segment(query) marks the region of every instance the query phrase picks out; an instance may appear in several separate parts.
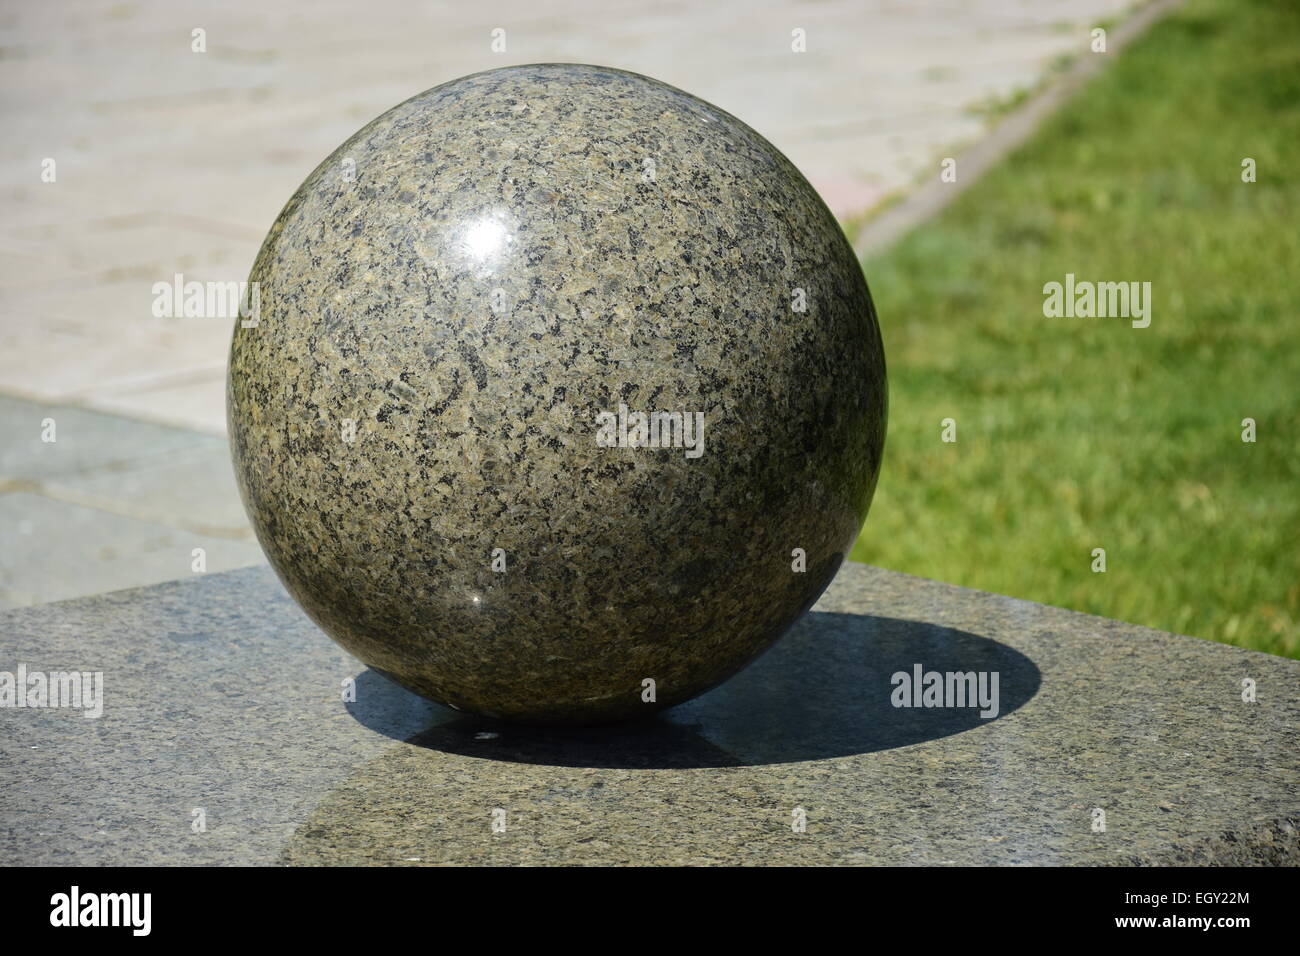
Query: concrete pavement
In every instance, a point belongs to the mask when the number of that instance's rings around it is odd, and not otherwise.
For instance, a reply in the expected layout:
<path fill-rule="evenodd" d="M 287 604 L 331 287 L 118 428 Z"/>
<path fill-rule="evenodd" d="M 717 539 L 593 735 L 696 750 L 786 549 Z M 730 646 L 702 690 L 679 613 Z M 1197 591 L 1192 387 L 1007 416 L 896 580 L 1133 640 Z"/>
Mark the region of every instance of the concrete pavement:
<path fill-rule="evenodd" d="M 700 95 L 744 119 L 792 157 L 842 217 L 854 216 L 938 169 L 938 160 L 987 129 L 975 107 L 1035 84 L 1062 54 L 1088 55 L 1091 29 L 1130 10 L 1130 0 L 769 0 L 740 4 L 526 2 L 503 0 L 466 4 L 325 0 L 308 4 L 233 2 L 71 2 L 11 5 L 0 12 L 0 205 L 0 421 L 6 454 L 0 476 L 0 605 L 31 603 L 190 574 L 191 551 L 204 546 L 212 570 L 261 560 L 234 494 L 224 444 L 224 378 L 230 320 L 155 317 L 151 307 L 157 281 L 243 281 L 266 230 L 287 198 L 316 164 L 359 126 L 409 96 L 456 76 L 513 63 L 586 60 L 645 73 Z M 47 417 L 57 421 L 58 441 L 40 442 Z"/>

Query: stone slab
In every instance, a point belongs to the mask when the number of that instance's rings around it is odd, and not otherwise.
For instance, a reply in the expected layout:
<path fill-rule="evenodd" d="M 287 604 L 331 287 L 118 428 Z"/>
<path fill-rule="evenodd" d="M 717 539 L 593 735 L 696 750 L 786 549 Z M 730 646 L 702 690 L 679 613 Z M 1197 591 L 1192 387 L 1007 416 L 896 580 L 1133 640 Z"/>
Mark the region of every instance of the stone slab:
<path fill-rule="evenodd" d="M 160 319 L 151 315 L 152 285 L 180 273 L 195 281 L 243 281 L 270 223 L 307 174 L 350 134 L 391 106 L 449 79 L 495 67 L 536 62 L 593 62 L 652 75 L 712 102 L 745 120 L 788 155 L 841 217 L 856 215 L 896 191 L 937 175 L 939 159 L 987 130 L 972 107 L 1037 83 L 1061 55 L 1087 55 L 1091 28 L 1132 11 L 1134 0 L 992 0 L 970 5 L 943 0 L 840 0 L 680 6 L 633 0 L 608 7 L 575 0 L 547 4 L 510 0 L 484 5 L 371 0 L 361 18 L 350 0 L 320 0 L 305 9 L 253 0 L 104 3 L 93 0 L 12 5 L 0 17 L 0 98 L 6 123 L 0 158 L 0 390 L 37 399 L 81 404 L 217 433 L 224 432 L 222 374 L 231 331 L 227 320 Z M 206 53 L 191 52 L 192 30 L 206 30 Z M 56 160 L 57 180 L 41 181 L 45 159 Z M 805 31 L 806 51 L 792 49 L 795 30 Z M 505 49 L 493 50 L 493 30 L 504 30 Z"/>
<path fill-rule="evenodd" d="M 101 470 L 116 470 L 126 465 L 147 460 L 162 461 L 175 455 L 200 450 L 226 450 L 225 440 L 172 427 L 152 424 L 74 407 L 29 401 L 0 394 L 0 477 L 7 481 L 58 481 Z M 44 441 L 42 436 L 48 432 L 47 419 L 53 422 L 52 441 Z"/>
<path fill-rule="evenodd" d="M 203 548 L 207 574 L 265 562 L 257 541 L 221 536 L 134 517 L 24 491 L 0 494 L 0 608 L 42 603 L 132 586 L 198 576 L 192 569 L 194 549 Z M 0 650 L 6 645 L 0 633 Z"/>
<path fill-rule="evenodd" d="M 264 559 L 238 497 L 226 439 L 70 406 L 59 406 L 0 395 L 0 608 L 57 600 L 191 576 L 192 550 L 204 547 L 209 572 L 261 563 Z"/>
<path fill-rule="evenodd" d="M 647 722 L 578 731 L 542 731 L 470 720 L 415 697 L 360 666 L 311 625 L 265 566 L 17 611 L 0 615 L 0 669 L 103 671 L 104 711 L 96 720 L 71 710 L 0 709 L 0 864 L 1295 864 L 1300 861 L 1300 764 L 1294 739 L 1300 712 L 1300 662 L 849 563 L 811 613 L 771 651 L 724 686 Z M 1000 673 L 1000 713 L 988 720 L 966 709 L 894 709 L 890 674 L 923 668 Z M 1255 681 L 1256 703 L 1241 699 L 1245 678 Z M 806 812 L 806 833 L 791 829 L 797 807 Z M 341 699 L 347 679 L 355 679 L 356 701 Z M 205 832 L 194 831 L 195 809 L 204 810 Z M 497 809 L 504 811 L 505 832 L 492 831 Z M 1105 811 L 1105 832 L 1094 829 L 1095 809 Z"/>

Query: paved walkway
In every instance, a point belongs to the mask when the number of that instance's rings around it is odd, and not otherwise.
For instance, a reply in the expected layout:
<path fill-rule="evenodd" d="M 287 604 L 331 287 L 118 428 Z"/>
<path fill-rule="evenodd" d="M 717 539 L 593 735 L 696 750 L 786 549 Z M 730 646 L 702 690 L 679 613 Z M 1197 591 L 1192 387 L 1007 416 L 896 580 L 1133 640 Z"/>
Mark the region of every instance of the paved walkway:
<path fill-rule="evenodd" d="M 71 407 L 46 405 L 0 395 L 0 558 L 0 608 L 28 605 L 247 566 L 264 561 L 239 500 L 224 437 Z M 45 421 L 53 421 L 55 442 L 42 441 Z M 202 572 L 195 570 L 195 549 L 202 549 Z"/>
<path fill-rule="evenodd" d="M 469 4 L 334 0 L 288 5 L 258 1 L 70 2 L 11 5 L 0 14 L 0 104 L 6 133 L 0 146 L 0 393 L 27 402 L 5 406 L 3 444 L 25 447 L 53 406 L 86 409 L 224 435 L 224 372 L 230 329 L 226 320 L 154 318 L 151 286 L 174 276 L 225 282 L 245 279 L 259 243 L 287 197 L 320 160 L 363 123 L 422 89 L 466 73 L 514 63 L 563 60 L 596 62 L 643 72 L 691 91 L 744 118 L 788 154 L 842 216 L 851 216 L 937 169 L 937 160 L 985 129 L 973 106 L 1033 84 L 1062 53 L 1087 54 L 1091 28 L 1130 9 L 1133 0 L 842 0 L 718 4 L 567 2 L 542 6 L 521 0 Z M 84 530 L 83 550 L 45 569 L 31 558 L 77 528 L 70 509 L 89 509 L 133 521 L 146 511 L 163 527 L 198 532 L 188 512 L 166 513 L 165 481 L 139 485 L 113 479 L 152 467 L 167 476 L 166 442 L 134 452 L 121 440 L 131 426 L 81 416 L 82 441 L 119 442 L 94 460 L 117 463 L 99 476 L 96 494 L 72 501 L 24 472 L 0 472 L 0 604 L 98 591 L 130 579 L 138 547 L 100 559 L 97 536 L 109 529 Z M 190 493 L 228 499 L 213 524 L 231 541 L 243 523 L 230 501 L 228 474 L 216 462 L 199 470 L 215 477 Z M 29 548 L 14 523 L 23 514 L 28 526 L 57 528 Z M 194 29 L 206 30 L 206 53 L 191 52 Z M 505 53 L 491 51 L 493 29 L 505 29 Z M 790 49 L 796 29 L 806 33 L 806 53 Z M 55 160 L 55 182 L 42 182 L 42 163 Z M 60 413 L 58 449 L 69 432 Z"/>

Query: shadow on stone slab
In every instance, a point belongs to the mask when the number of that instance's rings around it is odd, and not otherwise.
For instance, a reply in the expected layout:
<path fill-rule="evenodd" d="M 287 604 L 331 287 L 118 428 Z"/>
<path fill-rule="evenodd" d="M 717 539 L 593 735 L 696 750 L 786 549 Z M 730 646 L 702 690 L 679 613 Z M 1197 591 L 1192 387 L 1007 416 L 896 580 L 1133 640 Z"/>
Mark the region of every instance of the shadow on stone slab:
<path fill-rule="evenodd" d="M 815 611 L 803 617 L 777 645 L 744 670 L 711 692 L 643 721 L 591 728 L 529 727 L 467 716 L 424 700 L 369 670 L 357 678 L 357 701 L 347 707 L 360 723 L 388 736 L 434 750 L 490 760 L 566 767 L 676 769 L 763 765 L 842 757 L 906 746 L 963 732 L 1012 713 L 1038 692 L 1040 670 L 1024 655 L 995 641 L 955 629 L 915 621 Z M 998 714 L 984 719 L 977 708 L 895 708 L 891 702 L 895 672 L 911 673 L 917 663 L 926 671 L 998 673 Z"/>

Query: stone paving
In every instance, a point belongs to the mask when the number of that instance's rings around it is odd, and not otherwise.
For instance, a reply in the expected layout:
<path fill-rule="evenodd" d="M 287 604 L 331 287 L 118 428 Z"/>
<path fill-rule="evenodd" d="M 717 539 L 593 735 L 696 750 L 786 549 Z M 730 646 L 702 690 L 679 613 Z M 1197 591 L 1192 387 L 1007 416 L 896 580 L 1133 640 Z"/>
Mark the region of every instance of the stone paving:
<path fill-rule="evenodd" d="M 514 63 L 585 60 L 646 73 L 695 93 L 742 117 L 792 157 L 841 217 L 852 217 L 938 168 L 938 160 L 987 129 L 974 107 L 1034 84 L 1060 55 L 1087 54 L 1091 28 L 1128 13 L 1133 0 L 842 0 L 708 4 L 629 2 L 533 4 L 516 0 L 472 4 L 371 2 L 92 2 L 8 5 L 0 14 L 0 209 L 0 387 L 5 455 L 0 478 L 0 604 L 31 603 L 189 574 L 191 550 L 209 545 L 209 570 L 261 560 L 235 499 L 224 446 L 224 375 L 229 320 L 154 317 L 152 286 L 179 273 L 191 281 L 245 280 L 258 245 L 285 200 L 320 160 L 364 122 L 423 89 L 464 74 Z M 46 417 L 56 420 L 59 440 L 35 450 Z M 204 30 L 205 52 L 194 52 L 194 30 Z M 497 29 L 504 31 L 504 52 L 492 50 Z"/>
<path fill-rule="evenodd" d="M 27 605 L 197 575 L 195 549 L 202 549 L 201 569 L 210 573 L 264 561 L 238 498 L 225 438 L 77 408 L 52 406 L 0 395 L 0 521 L 0 607 Z"/>

